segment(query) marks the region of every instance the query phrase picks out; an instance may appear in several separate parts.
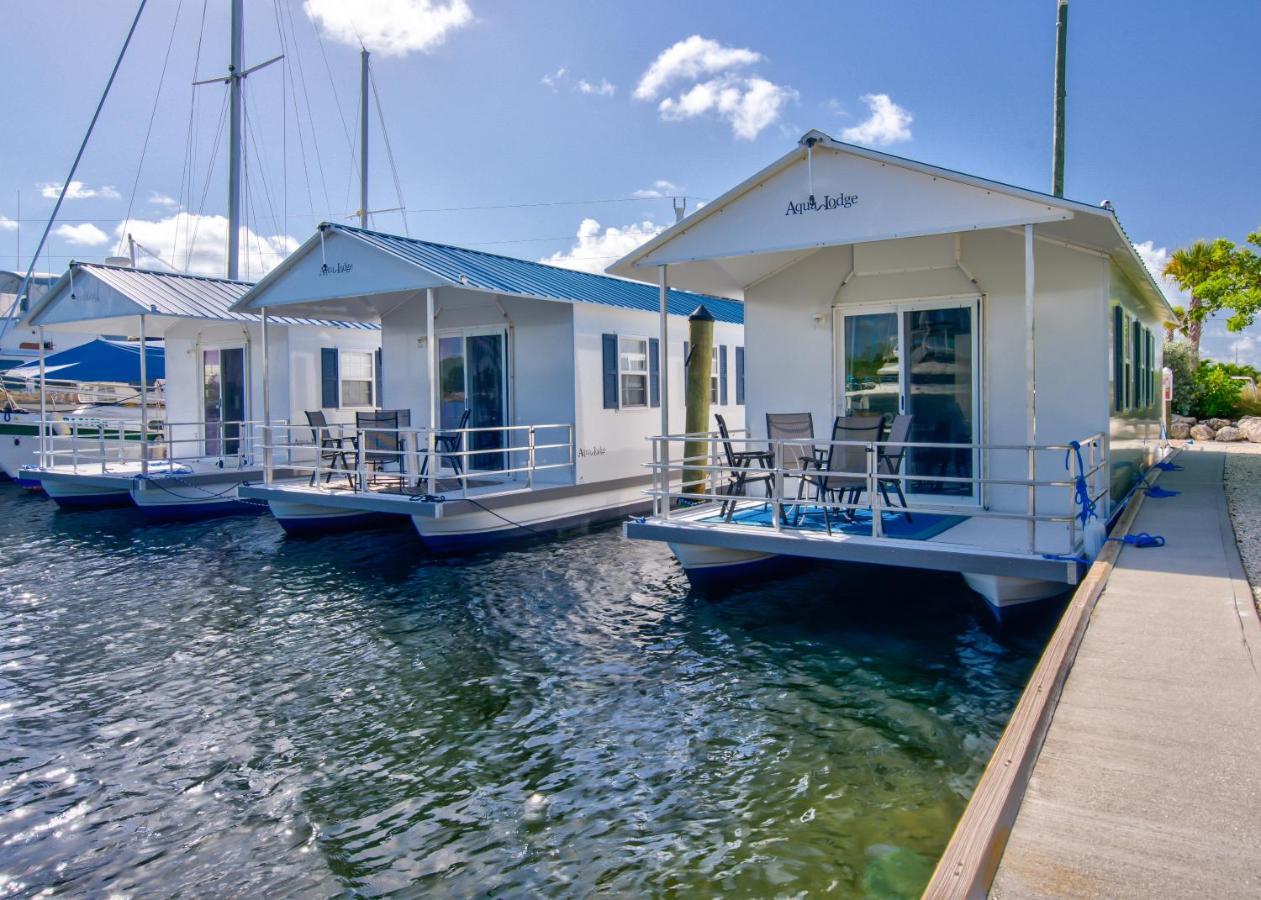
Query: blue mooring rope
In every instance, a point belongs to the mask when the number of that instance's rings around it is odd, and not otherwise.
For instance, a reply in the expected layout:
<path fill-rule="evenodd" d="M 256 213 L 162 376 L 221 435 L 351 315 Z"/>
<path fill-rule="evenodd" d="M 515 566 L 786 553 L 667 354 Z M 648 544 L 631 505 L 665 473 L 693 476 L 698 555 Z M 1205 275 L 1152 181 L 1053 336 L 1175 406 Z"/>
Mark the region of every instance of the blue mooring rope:
<path fill-rule="evenodd" d="M 1178 464 L 1167 461 L 1161 461 L 1153 464 L 1154 467 L 1164 471 L 1182 471 L 1184 467 Z"/>
<path fill-rule="evenodd" d="M 1118 537 L 1110 537 L 1108 540 L 1122 543 L 1140 548 L 1164 547 L 1166 541 L 1163 536 L 1153 535 L 1146 532 Z"/>
<path fill-rule="evenodd" d="M 1151 485 L 1145 489 L 1148 496 L 1152 498 L 1161 499 L 1178 496 L 1181 492 L 1168 490 L 1162 488 L 1158 485 Z"/>
<path fill-rule="evenodd" d="M 1096 504 L 1090 495 L 1090 491 L 1084 473 L 1084 465 L 1081 453 L 1080 443 L 1075 440 L 1069 442 L 1069 448 L 1066 452 L 1065 461 L 1065 467 L 1067 471 L 1072 472 L 1072 454 L 1076 454 L 1077 473 L 1074 479 L 1075 487 L 1074 501 L 1082 508 L 1077 515 L 1084 527 L 1091 518 L 1097 517 Z"/>

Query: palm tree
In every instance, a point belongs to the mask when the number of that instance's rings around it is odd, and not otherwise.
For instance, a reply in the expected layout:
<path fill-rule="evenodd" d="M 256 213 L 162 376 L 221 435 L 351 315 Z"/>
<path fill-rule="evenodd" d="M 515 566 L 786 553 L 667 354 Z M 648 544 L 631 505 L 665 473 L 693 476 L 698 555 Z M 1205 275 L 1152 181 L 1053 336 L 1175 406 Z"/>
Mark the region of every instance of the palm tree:
<path fill-rule="evenodd" d="M 1230 246 L 1230 242 L 1218 239 L 1211 242 L 1198 240 L 1188 247 L 1174 251 L 1164 269 L 1163 274 L 1172 279 L 1184 290 L 1190 293 L 1190 302 L 1185 310 L 1176 310 L 1178 330 L 1186 334 L 1191 345 L 1193 358 L 1198 361 L 1199 348 L 1203 324 L 1200 312 L 1203 303 L 1196 293 L 1199 287 L 1223 265 L 1222 244 Z"/>
<path fill-rule="evenodd" d="M 1165 322 L 1164 326 L 1166 334 L 1166 342 L 1173 342 L 1177 333 L 1188 337 L 1188 332 L 1189 322 L 1185 308 L 1181 306 L 1171 306 L 1173 318 Z"/>

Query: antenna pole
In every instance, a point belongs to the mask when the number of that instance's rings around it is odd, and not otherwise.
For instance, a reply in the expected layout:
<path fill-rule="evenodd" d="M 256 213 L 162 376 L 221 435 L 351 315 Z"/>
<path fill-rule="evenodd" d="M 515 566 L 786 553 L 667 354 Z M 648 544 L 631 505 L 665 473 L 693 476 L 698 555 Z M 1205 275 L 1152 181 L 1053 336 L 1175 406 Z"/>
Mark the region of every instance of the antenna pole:
<path fill-rule="evenodd" d="M 130 260 L 130 264 L 133 269 L 137 267 L 137 244 L 131 233 L 127 233 L 127 238 Z"/>
<path fill-rule="evenodd" d="M 366 48 L 361 48 L 360 140 L 360 207 L 359 212 L 360 226 L 366 229 L 368 225 L 368 163 L 369 101 L 370 55 Z"/>
<path fill-rule="evenodd" d="M 1053 148 L 1053 195 L 1061 198 L 1064 193 L 1065 111 L 1066 50 L 1068 23 L 1068 0 L 1058 0 L 1056 43 Z"/>
<path fill-rule="evenodd" d="M 240 187 L 242 152 L 241 76 L 243 47 L 243 0 L 231 0 L 231 56 L 228 75 L 230 100 L 229 107 L 229 159 L 227 277 L 235 281 L 239 276 L 239 234 L 241 221 L 240 198 Z"/>

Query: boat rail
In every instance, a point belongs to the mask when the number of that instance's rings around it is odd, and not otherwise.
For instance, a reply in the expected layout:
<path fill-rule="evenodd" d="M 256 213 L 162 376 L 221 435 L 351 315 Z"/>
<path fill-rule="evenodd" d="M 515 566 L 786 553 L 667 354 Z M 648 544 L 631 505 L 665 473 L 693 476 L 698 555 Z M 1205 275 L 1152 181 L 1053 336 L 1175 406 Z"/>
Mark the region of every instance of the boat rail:
<path fill-rule="evenodd" d="M 311 485 L 344 493 L 379 493 L 373 489 L 376 479 L 394 480 L 433 496 L 457 486 L 461 497 L 469 497 L 471 487 L 479 497 L 534 488 L 537 473 L 575 468 L 574 424 L 556 423 L 441 429 L 431 430 L 425 427 L 360 427 L 350 423 L 330 423 L 320 428 L 321 438 L 317 441 L 313 425 L 275 424 L 262 427 L 264 484 L 271 487 L 281 467 L 287 474 L 310 474 Z M 484 479 L 496 478 L 503 490 L 487 490 Z M 493 446 L 472 446 L 491 435 L 498 437 Z M 443 462 L 459 462 L 445 469 Z"/>
<path fill-rule="evenodd" d="M 258 460 L 262 423 L 256 420 L 203 421 L 178 421 L 150 420 L 147 433 L 142 440 L 140 421 L 133 419 L 108 419 L 91 416 L 75 416 L 40 422 L 41 443 L 39 456 L 41 469 L 64 465 L 77 474 L 106 474 L 110 463 L 140 462 L 142 474 L 147 474 L 149 462 L 178 463 L 213 460 L 223 468 L 247 468 Z"/>
<path fill-rule="evenodd" d="M 650 496 L 653 517 L 663 521 L 685 517 L 694 521 L 698 506 L 771 506 L 771 526 L 777 533 L 795 529 L 789 510 L 871 511 L 871 538 L 885 538 L 883 512 L 936 515 L 957 513 L 966 517 L 1025 522 L 1027 552 L 1037 553 L 1037 525 L 1042 522 L 1067 526 L 1069 553 L 1081 552 L 1081 515 L 1078 503 L 1078 478 L 1084 479 L 1089 500 L 1103 512 L 1110 494 L 1108 448 L 1104 435 L 1098 432 L 1071 443 L 1035 444 L 999 444 L 909 441 L 842 441 L 802 439 L 769 440 L 735 432 L 725 438 L 715 431 L 651 436 L 652 451 Z M 971 454 L 971 475 L 910 474 L 904 459 L 917 450 L 943 450 Z M 950 505 L 940 500 L 924 502 L 922 493 L 906 490 L 907 505 L 886 503 L 881 488 L 925 482 L 960 485 L 969 489 L 961 503 Z M 802 477 L 849 478 L 862 480 L 865 503 L 816 498 Z M 856 446 L 864 450 L 865 467 L 859 471 L 826 468 L 829 449 Z M 767 496 L 732 494 L 730 489 L 740 474 L 762 476 Z M 1017 457 L 1025 477 L 1000 477 L 984 474 L 997 468 L 993 461 L 999 456 Z M 1023 503 L 1003 503 L 1004 508 L 990 508 L 991 496 L 995 488 L 1023 489 Z M 732 465 L 726 461 L 725 444 L 736 452 L 757 451 L 766 454 L 760 462 Z M 1040 477 L 1039 456 L 1056 453 L 1059 477 Z M 900 470 L 893 473 L 881 465 L 887 451 L 905 454 Z M 1052 509 L 1045 489 L 1063 489 L 1064 510 Z M 706 527 L 728 527 L 740 524 L 726 521 Z M 693 455 L 685 457 L 683 445 L 692 445 Z M 801 459 L 814 459 L 813 465 L 802 466 Z M 703 454 L 693 452 L 698 445 L 706 448 Z"/>

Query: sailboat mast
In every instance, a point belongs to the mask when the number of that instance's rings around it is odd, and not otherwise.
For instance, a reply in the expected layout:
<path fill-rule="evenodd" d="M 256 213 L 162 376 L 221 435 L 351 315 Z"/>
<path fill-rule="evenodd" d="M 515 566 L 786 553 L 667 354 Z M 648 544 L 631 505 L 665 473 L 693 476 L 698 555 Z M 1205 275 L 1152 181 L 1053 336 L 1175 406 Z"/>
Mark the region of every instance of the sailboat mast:
<path fill-rule="evenodd" d="M 370 74 L 369 51 L 361 47 L 361 87 L 360 110 L 360 199 L 359 211 L 360 226 L 366 229 L 368 225 L 368 157 L 369 103 L 369 80 Z"/>
<path fill-rule="evenodd" d="M 243 37 L 243 0 L 231 0 L 231 58 L 229 68 L 229 149 L 227 278 L 235 280 L 239 278 L 239 243 L 241 218 L 240 187 L 242 152 L 242 110 L 241 106 Z"/>

